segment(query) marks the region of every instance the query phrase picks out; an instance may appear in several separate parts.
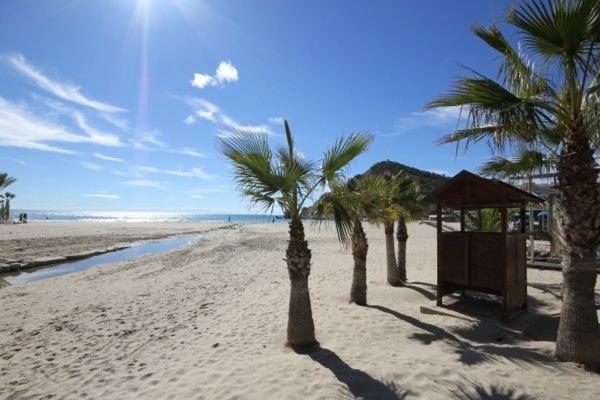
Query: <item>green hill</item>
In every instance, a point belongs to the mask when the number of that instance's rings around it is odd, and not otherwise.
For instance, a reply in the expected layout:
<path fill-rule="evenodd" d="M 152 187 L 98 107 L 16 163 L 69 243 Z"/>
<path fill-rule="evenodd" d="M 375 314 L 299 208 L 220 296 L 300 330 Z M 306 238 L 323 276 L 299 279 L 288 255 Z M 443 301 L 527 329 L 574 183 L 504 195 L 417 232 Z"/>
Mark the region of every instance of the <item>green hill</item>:
<path fill-rule="evenodd" d="M 375 164 L 362 174 L 355 175 L 352 179 L 356 179 L 368 174 L 388 174 L 392 175 L 404 170 L 406 175 L 418 183 L 422 195 L 427 195 L 440 185 L 445 182 L 450 178 L 443 175 L 408 166 L 394 161 L 386 160 Z M 312 206 L 308 206 L 303 208 L 302 213 L 303 217 L 309 217 L 312 212 Z"/>
<path fill-rule="evenodd" d="M 355 179 L 363 175 L 371 174 L 375 175 L 384 174 L 395 174 L 401 171 L 404 171 L 406 175 L 418 183 L 422 194 L 426 195 L 433 191 L 437 187 L 449 179 L 449 177 L 428 171 L 421 170 L 417 168 L 412 167 L 393 161 L 387 160 L 376 163 L 372 166 L 363 174 L 355 175 Z"/>

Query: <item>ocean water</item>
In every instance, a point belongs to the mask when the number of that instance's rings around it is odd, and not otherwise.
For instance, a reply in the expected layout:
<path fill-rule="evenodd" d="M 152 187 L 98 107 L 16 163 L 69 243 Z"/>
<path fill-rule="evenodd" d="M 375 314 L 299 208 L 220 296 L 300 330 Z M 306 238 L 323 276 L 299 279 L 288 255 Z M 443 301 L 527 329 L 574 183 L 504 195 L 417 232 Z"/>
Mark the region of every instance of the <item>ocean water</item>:
<path fill-rule="evenodd" d="M 14 220 L 18 220 L 19 214 L 23 212 L 27 213 L 28 220 L 35 221 L 45 220 L 56 221 L 85 221 L 108 222 L 225 222 L 229 221 L 233 223 L 261 223 L 272 222 L 279 223 L 287 221 L 281 215 L 261 214 L 205 214 L 190 212 L 159 212 L 137 211 L 90 211 L 68 210 L 35 210 L 13 209 L 11 212 L 11 216 Z"/>

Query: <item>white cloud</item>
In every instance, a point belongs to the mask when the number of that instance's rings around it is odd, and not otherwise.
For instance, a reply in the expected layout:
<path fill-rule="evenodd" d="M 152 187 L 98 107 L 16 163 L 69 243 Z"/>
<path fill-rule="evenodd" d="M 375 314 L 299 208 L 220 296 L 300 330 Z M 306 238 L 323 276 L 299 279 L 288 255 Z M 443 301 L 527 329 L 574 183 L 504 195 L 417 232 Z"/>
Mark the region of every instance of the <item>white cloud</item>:
<path fill-rule="evenodd" d="M 125 185 L 141 187 L 154 188 L 163 188 L 163 186 L 161 182 L 150 180 L 130 180 L 126 181 L 122 181 L 121 183 Z"/>
<path fill-rule="evenodd" d="M 229 82 L 233 82 L 238 81 L 239 77 L 237 68 L 229 61 L 222 61 L 217 68 L 215 77 L 219 83 Z"/>
<path fill-rule="evenodd" d="M 191 157 L 200 158 L 205 158 L 206 155 L 190 147 L 184 147 L 180 149 L 175 149 L 171 147 L 166 143 L 160 139 L 161 135 L 158 131 L 146 131 L 136 134 L 130 141 L 131 144 L 135 149 L 147 151 L 159 151 L 176 154 L 183 154 Z"/>
<path fill-rule="evenodd" d="M 282 117 L 269 117 L 268 120 L 270 124 L 277 125 L 283 125 L 285 119 Z"/>
<path fill-rule="evenodd" d="M 105 112 L 100 112 L 98 115 L 104 120 L 122 131 L 127 131 L 129 128 L 129 122 L 126 120 L 118 117 L 113 114 Z"/>
<path fill-rule="evenodd" d="M 120 158 L 114 157 L 100 153 L 93 153 L 93 156 L 99 159 L 107 161 L 118 162 L 123 162 L 123 159 Z"/>
<path fill-rule="evenodd" d="M 204 99 L 191 97 L 183 99 L 193 110 L 193 114 L 187 116 L 183 123 L 190 125 L 196 123 L 200 118 L 211 122 L 219 128 L 219 132 L 218 136 L 226 136 L 230 135 L 232 131 L 242 130 L 253 133 L 264 133 L 269 135 L 278 136 L 267 124 L 244 124 L 235 120 L 226 114 L 216 105 Z"/>
<path fill-rule="evenodd" d="M 205 198 L 205 196 L 197 194 L 193 195 L 191 195 L 192 198 L 197 199 L 201 199 Z"/>
<path fill-rule="evenodd" d="M 104 133 L 100 131 L 89 125 L 85 117 L 80 112 L 74 112 L 73 117 L 81 130 L 88 134 L 92 142 L 100 145 L 113 147 L 122 146 L 119 136 L 111 134 Z"/>
<path fill-rule="evenodd" d="M 137 173 L 145 174 L 143 173 L 158 174 L 164 174 L 182 177 L 193 177 L 206 180 L 213 179 L 214 175 L 206 173 L 200 168 L 193 168 L 188 170 L 180 169 L 162 169 L 154 167 L 148 166 L 135 166 L 131 169 Z"/>
<path fill-rule="evenodd" d="M 68 154 L 75 154 L 75 151 L 49 144 L 53 142 L 72 143 L 88 143 L 106 146 L 115 146 L 119 141 L 118 137 L 100 133 L 87 125 L 85 120 L 82 121 L 87 129 L 87 136 L 74 133 L 67 128 L 42 118 L 28 110 L 25 106 L 12 104 L 0 97 L 0 146 L 16 147 Z"/>
<path fill-rule="evenodd" d="M 138 134 L 131 140 L 131 143 L 134 148 L 141 150 L 151 150 L 164 149 L 167 145 L 159 139 L 160 133 L 156 131 L 146 131 Z"/>
<path fill-rule="evenodd" d="M 229 61 L 222 61 L 218 66 L 214 75 L 199 73 L 194 73 L 193 78 L 190 82 L 192 86 L 202 89 L 208 86 L 213 86 L 222 85 L 228 82 L 234 82 L 239 80 L 238 69 Z"/>
<path fill-rule="evenodd" d="M 94 143 L 105 146 L 114 147 L 118 147 L 123 145 L 118 135 L 110 133 L 103 132 L 91 126 L 84 115 L 76 109 L 69 107 L 60 102 L 42 98 L 43 103 L 53 111 L 62 114 L 66 115 L 72 119 L 81 130 L 87 134 Z"/>
<path fill-rule="evenodd" d="M 199 73 L 193 73 L 193 78 L 190 82 L 192 86 L 199 88 L 203 88 L 207 86 L 208 85 L 214 86 L 216 84 L 216 80 L 210 75 L 203 74 Z"/>
<path fill-rule="evenodd" d="M 455 126 L 458 124 L 460 116 L 466 116 L 468 111 L 458 106 L 451 107 L 447 107 L 437 108 L 420 112 L 413 112 L 406 116 L 399 118 L 396 122 L 394 132 L 386 136 L 401 134 L 424 128 L 447 128 Z"/>
<path fill-rule="evenodd" d="M 196 123 L 198 118 L 204 119 L 214 123 L 218 123 L 218 118 L 222 113 L 218 106 L 204 99 L 200 98 L 186 98 L 184 101 L 194 110 L 194 114 L 187 116 L 184 122 L 189 125 Z"/>
<path fill-rule="evenodd" d="M 201 158 L 206 158 L 206 155 L 197 151 L 197 150 L 188 147 L 184 147 L 180 152 L 182 154 L 184 154 L 192 157 Z"/>
<path fill-rule="evenodd" d="M 83 161 L 80 163 L 84 168 L 95 171 L 99 171 L 103 170 L 103 167 L 101 165 L 89 162 Z"/>
<path fill-rule="evenodd" d="M 43 72 L 27 62 L 24 56 L 20 54 L 13 54 L 5 57 L 11 67 L 23 76 L 34 82 L 37 86 L 46 91 L 51 93 L 57 97 L 74 103 L 108 113 L 122 112 L 126 110 L 116 106 L 89 98 L 82 94 L 79 87 L 75 85 L 54 80 L 45 75 Z"/>
<path fill-rule="evenodd" d="M 121 197 L 118 195 L 111 194 L 97 193 L 88 193 L 90 194 L 85 194 L 84 197 L 96 198 L 109 199 L 118 199 Z"/>

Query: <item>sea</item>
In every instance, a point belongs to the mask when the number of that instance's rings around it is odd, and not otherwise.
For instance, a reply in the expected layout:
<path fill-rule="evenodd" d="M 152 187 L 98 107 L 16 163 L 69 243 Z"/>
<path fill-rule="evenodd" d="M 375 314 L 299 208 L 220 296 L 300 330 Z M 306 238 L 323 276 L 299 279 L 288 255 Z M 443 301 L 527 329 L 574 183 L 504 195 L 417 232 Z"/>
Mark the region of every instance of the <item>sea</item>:
<path fill-rule="evenodd" d="M 268 214 L 211 214 L 182 211 L 173 212 L 165 211 L 156 212 L 148 211 L 92 211 L 70 210 L 37 210 L 13 209 L 11 212 L 11 218 L 17 222 L 19 218 L 19 214 L 26 213 L 29 221 L 84 221 L 107 222 L 221 222 L 244 223 L 265 223 L 269 222 L 278 223 L 286 222 L 282 215 Z"/>

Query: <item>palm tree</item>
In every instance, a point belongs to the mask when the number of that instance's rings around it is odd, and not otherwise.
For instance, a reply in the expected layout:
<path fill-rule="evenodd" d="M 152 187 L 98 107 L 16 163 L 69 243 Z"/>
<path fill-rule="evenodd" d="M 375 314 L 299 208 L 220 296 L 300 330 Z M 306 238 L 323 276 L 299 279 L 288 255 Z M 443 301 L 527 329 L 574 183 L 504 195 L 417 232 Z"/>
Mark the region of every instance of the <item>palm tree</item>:
<path fill-rule="evenodd" d="M 376 216 L 375 222 L 383 224 L 385 237 L 386 249 L 387 279 L 389 284 L 393 286 L 398 286 L 403 284 L 406 280 L 405 264 L 406 244 L 408 237 L 406 229 L 406 219 L 416 212 L 415 203 L 419 197 L 418 194 L 418 187 L 414 182 L 407 178 L 403 171 L 393 175 L 382 175 L 386 182 L 380 214 Z M 400 230 L 405 229 L 405 234 L 399 231 L 399 251 L 398 255 L 404 269 L 404 273 L 401 272 L 396 256 L 394 237 L 394 226 L 396 221 L 403 225 Z"/>
<path fill-rule="evenodd" d="M 16 195 L 12 193 L 8 192 L 5 192 L 4 197 L 5 202 L 4 209 L 4 219 L 8 221 L 10 220 L 10 200 L 16 197 Z"/>
<path fill-rule="evenodd" d="M 478 232 L 501 232 L 501 218 L 499 209 L 493 208 L 495 209 L 479 209 L 465 214 L 466 218 L 465 222 L 467 230 Z"/>
<path fill-rule="evenodd" d="M 408 232 L 406 222 L 414 219 L 420 216 L 424 210 L 424 206 L 422 202 L 422 197 L 419 192 L 419 185 L 401 172 L 392 178 L 392 184 L 390 188 L 392 190 L 393 202 L 397 210 L 397 225 L 396 238 L 398 243 L 397 258 L 398 277 L 401 283 L 407 282 L 406 261 L 406 248 L 408 237 Z"/>
<path fill-rule="evenodd" d="M 10 199 L 16 197 L 12 194 L 7 192 L 6 196 L 0 195 L 0 220 L 5 220 L 9 218 L 9 205 Z M 3 189 L 9 186 L 17 180 L 13 177 L 9 177 L 7 173 L 0 173 L 0 189 Z"/>
<path fill-rule="evenodd" d="M 266 210 L 272 210 L 276 203 L 291 218 L 286 259 L 291 286 L 288 318 L 287 339 L 288 346 L 312 346 L 316 344 L 308 284 L 310 270 L 311 252 L 305 239 L 305 234 L 301 216 L 302 207 L 318 187 L 336 187 L 343 179 L 343 171 L 352 160 L 365 151 L 373 139 L 372 135 L 364 133 L 353 134 L 346 138 L 341 138 L 324 154 L 320 165 L 309 160 L 296 151 L 292 134 L 288 122 L 284 121 L 287 146 L 278 147 L 273 151 L 269 145 L 267 135 L 238 130 L 220 139 L 221 152 L 233 163 L 235 179 L 241 191 L 254 204 L 262 206 Z"/>
<path fill-rule="evenodd" d="M 559 234 L 563 256 L 563 302 L 557 338 L 556 353 L 558 359 L 594 363 L 600 362 L 600 329 L 594 301 L 597 262 L 596 249 L 600 241 L 600 201 L 594 155 L 596 139 L 600 122 L 600 85 L 598 81 L 600 52 L 600 6 L 597 0 L 528 0 L 513 8 L 505 20 L 516 29 L 522 38 L 518 52 L 497 27 L 475 27 L 474 32 L 502 56 L 498 82 L 475 72 L 473 77 L 460 79 L 450 93 L 433 101 L 429 107 L 464 106 L 467 111 L 466 125 L 441 141 L 447 143 L 452 142 L 470 144 L 486 140 L 494 148 L 506 152 L 522 147 L 545 152 L 555 157 L 558 176 Z"/>
<path fill-rule="evenodd" d="M 368 249 L 368 242 L 363 227 L 363 218 L 374 219 L 380 212 L 381 200 L 386 189 L 386 181 L 380 176 L 367 175 L 357 179 L 352 179 L 345 184 L 336 186 L 332 190 L 321 197 L 315 204 L 313 214 L 322 221 L 326 218 L 333 218 L 339 239 L 344 247 L 351 245 L 354 264 L 353 269 L 353 276 L 350 294 L 350 302 L 360 305 L 367 305 L 366 261 Z"/>
<path fill-rule="evenodd" d="M 0 173 L 0 189 L 3 189 L 7 187 L 16 181 L 16 178 L 10 177 L 9 177 L 7 173 Z"/>

